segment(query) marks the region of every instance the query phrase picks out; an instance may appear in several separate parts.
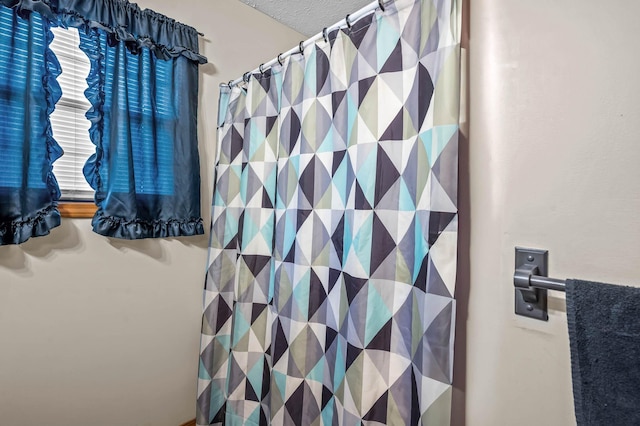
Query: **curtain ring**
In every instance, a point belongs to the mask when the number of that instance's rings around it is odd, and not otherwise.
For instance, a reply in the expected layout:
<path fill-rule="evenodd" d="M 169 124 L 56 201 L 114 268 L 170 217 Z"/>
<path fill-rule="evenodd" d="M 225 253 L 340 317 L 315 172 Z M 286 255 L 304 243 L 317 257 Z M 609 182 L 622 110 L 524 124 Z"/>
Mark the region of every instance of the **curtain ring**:
<path fill-rule="evenodd" d="M 278 53 L 277 59 L 278 63 L 282 66 L 283 66 L 282 53 L 280 53 L 279 55 Z"/>
<path fill-rule="evenodd" d="M 243 81 L 246 83 L 250 82 L 249 81 L 250 76 L 250 72 L 247 72 L 243 74 Z"/>
<path fill-rule="evenodd" d="M 350 30 L 352 25 L 349 20 L 350 14 L 347 14 L 345 18 L 345 21 L 348 29 Z"/>
<path fill-rule="evenodd" d="M 264 68 L 264 63 L 263 63 L 259 65 L 259 70 L 262 75 L 264 75 L 264 71 L 263 66 Z"/>
<path fill-rule="evenodd" d="M 233 80 L 229 80 L 228 84 L 227 82 L 229 88 L 231 89 L 233 85 Z"/>
<path fill-rule="evenodd" d="M 384 12 L 385 11 L 384 0 L 378 0 L 379 7 L 382 12 Z"/>
<path fill-rule="evenodd" d="M 322 31 L 322 35 L 325 42 L 328 42 L 328 28 L 326 27 L 324 27 Z"/>
<path fill-rule="evenodd" d="M 304 46 L 304 41 L 301 41 L 299 44 L 299 53 L 304 56 L 304 49 L 303 44 Z"/>

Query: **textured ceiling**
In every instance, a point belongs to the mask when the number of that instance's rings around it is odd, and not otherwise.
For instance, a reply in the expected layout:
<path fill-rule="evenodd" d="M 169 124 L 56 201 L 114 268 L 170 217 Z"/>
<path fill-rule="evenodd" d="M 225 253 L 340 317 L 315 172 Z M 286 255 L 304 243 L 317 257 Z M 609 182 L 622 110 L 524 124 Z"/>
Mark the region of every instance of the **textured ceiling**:
<path fill-rule="evenodd" d="M 311 36 L 319 32 L 325 27 L 332 25 L 345 17 L 347 14 L 355 12 L 373 0 L 240 0 L 282 23 L 307 36 Z"/>

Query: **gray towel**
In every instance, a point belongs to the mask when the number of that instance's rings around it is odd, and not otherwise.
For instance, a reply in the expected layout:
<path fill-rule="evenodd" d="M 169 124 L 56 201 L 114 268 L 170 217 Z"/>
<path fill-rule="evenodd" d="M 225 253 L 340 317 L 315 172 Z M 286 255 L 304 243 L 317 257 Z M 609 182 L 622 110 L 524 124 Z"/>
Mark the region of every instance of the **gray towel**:
<path fill-rule="evenodd" d="M 579 426 L 604 425 L 609 426 L 640 425 L 640 288 L 627 287 L 577 280 L 566 280 L 566 299 L 572 368 L 573 388 L 576 418 Z"/>

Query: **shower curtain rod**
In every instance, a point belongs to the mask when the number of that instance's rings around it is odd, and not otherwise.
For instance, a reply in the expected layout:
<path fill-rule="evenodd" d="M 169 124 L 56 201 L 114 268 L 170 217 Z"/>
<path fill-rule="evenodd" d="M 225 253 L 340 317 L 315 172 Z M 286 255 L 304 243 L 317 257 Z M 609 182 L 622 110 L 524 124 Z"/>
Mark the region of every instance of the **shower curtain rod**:
<path fill-rule="evenodd" d="M 373 12 L 378 8 L 383 11 L 385 10 L 385 3 L 390 3 L 390 0 L 376 0 L 355 12 L 347 15 L 345 18 L 334 24 L 325 28 L 320 32 L 306 40 L 299 43 L 299 45 L 285 52 L 280 54 L 275 58 L 244 74 L 243 76 L 229 82 L 220 84 L 221 87 L 226 86 L 231 87 L 247 79 L 250 74 L 258 72 L 262 73 L 269 68 L 278 63 L 282 64 L 283 59 L 294 54 L 303 52 L 304 48 L 318 40 L 323 39 L 327 40 L 327 36 L 330 30 L 344 26 L 351 27 L 357 21 Z"/>

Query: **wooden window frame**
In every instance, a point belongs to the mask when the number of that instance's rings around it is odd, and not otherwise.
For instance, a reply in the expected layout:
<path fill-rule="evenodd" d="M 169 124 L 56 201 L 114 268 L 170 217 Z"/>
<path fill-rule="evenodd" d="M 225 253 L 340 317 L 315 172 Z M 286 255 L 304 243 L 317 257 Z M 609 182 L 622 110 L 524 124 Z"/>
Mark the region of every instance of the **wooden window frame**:
<path fill-rule="evenodd" d="M 60 201 L 58 207 L 62 218 L 92 218 L 97 210 L 97 206 L 93 202 L 81 201 L 76 202 L 64 201 Z"/>

